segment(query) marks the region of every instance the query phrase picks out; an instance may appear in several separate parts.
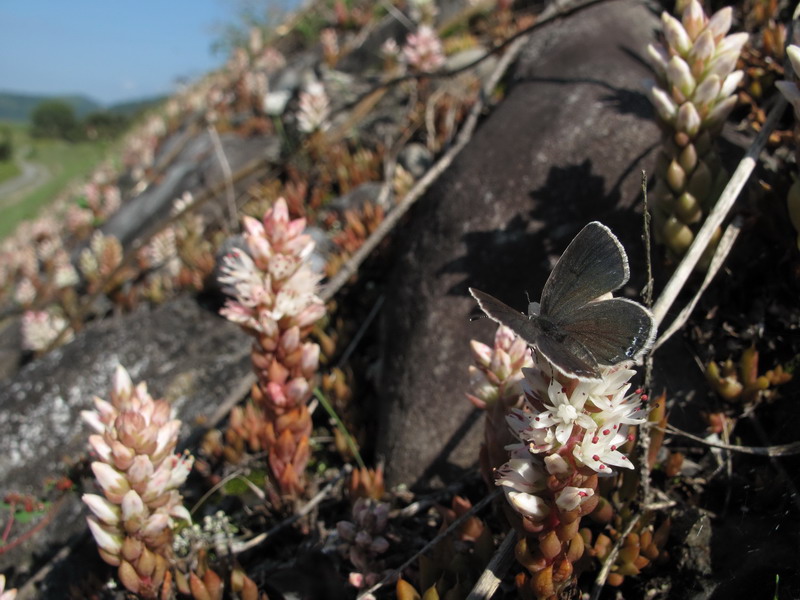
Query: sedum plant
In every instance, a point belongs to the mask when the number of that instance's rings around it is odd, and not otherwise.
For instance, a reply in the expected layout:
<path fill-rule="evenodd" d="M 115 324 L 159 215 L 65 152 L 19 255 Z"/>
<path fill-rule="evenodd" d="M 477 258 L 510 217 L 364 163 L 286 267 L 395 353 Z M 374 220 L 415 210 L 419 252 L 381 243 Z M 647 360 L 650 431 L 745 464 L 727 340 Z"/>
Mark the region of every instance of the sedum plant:
<path fill-rule="evenodd" d="M 231 297 L 220 313 L 253 336 L 252 358 L 257 380 L 252 389 L 252 401 L 243 408 L 238 407 L 232 411 L 226 440 L 230 445 L 245 442 L 252 452 L 266 451 L 272 477 L 285 496 L 298 496 L 304 491 L 304 472 L 309 456 L 309 437 L 312 425 L 307 403 L 312 393 L 318 368 L 320 348 L 317 344 L 305 341 L 313 325 L 325 312 L 324 304 L 316 294 L 319 276 L 311 270 L 308 262 L 315 243 L 304 231 L 305 219 L 290 220 L 285 199 L 279 198 L 261 221 L 244 216 L 245 239 L 249 253 L 236 249 L 225 257 L 220 280 Z"/>
<path fill-rule="evenodd" d="M 599 381 L 580 381 L 557 373 L 547 361 L 537 356 L 535 361 L 526 344 L 502 325 L 498 330 L 493 348 L 473 341 L 472 346 L 477 365 L 470 369 L 473 404 L 488 409 L 485 440 L 481 458 L 485 476 L 492 472 L 495 485 L 502 487 L 507 502 L 505 513 L 520 535 L 515 557 L 527 570 L 516 579 L 523 598 L 554 598 L 575 583 L 577 562 L 586 554 L 596 554 L 588 545 L 590 538 L 581 527 L 581 518 L 596 511 L 601 500 L 598 488 L 599 478 L 613 475 L 616 468 L 632 469 L 633 465 L 622 450 L 630 440 L 628 429 L 645 421 L 646 414 L 639 391 L 630 394 L 631 363 L 622 363 L 605 369 Z"/>
<path fill-rule="evenodd" d="M 167 400 L 155 400 L 149 395 L 145 381 L 134 387 L 126 370 L 119 365 L 114 374 L 110 401 L 94 397 L 95 410 L 82 412 L 83 419 L 96 431 L 88 439 L 96 459 L 90 466 L 104 495 L 84 494 L 82 498 L 92 513 L 86 520 L 98 546 L 101 557 L 108 563 L 118 568 L 119 579 L 127 589 L 143 598 L 156 598 L 160 592 L 173 560 L 173 528 L 181 522 L 191 522 L 190 514 L 184 506 L 178 489 L 185 481 L 193 465 L 194 457 L 175 453 L 181 421 L 171 417 L 171 408 Z"/>
<path fill-rule="evenodd" d="M 732 11 L 730 7 L 723 8 L 708 18 L 697 0 L 690 0 L 682 10 L 681 21 L 665 12 L 661 14 L 665 43 L 648 45 L 648 54 L 656 72 L 657 83 L 650 88 L 650 97 L 664 131 L 664 140 L 656 170 L 658 181 L 655 189 L 654 230 L 657 241 L 666 245 L 673 257 L 681 257 L 691 244 L 705 216 L 728 180 L 714 146 L 714 140 L 737 101 L 736 89 L 743 76 L 743 71 L 734 70 L 741 50 L 748 38 L 746 33 L 726 35 L 731 25 Z M 718 231 L 703 260 L 707 264 L 720 233 Z"/>
<path fill-rule="evenodd" d="M 796 80 L 800 77 L 800 46 L 791 45 L 786 48 L 786 53 L 789 58 L 795 77 L 794 81 L 779 81 L 775 83 L 778 89 L 792 106 L 794 111 L 796 121 L 795 130 L 795 138 L 796 152 L 800 153 L 800 116 L 800 88 Z M 800 250 L 800 179 L 796 178 L 787 195 L 787 203 L 790 220 L 797 233 L 797 245 Z"/>

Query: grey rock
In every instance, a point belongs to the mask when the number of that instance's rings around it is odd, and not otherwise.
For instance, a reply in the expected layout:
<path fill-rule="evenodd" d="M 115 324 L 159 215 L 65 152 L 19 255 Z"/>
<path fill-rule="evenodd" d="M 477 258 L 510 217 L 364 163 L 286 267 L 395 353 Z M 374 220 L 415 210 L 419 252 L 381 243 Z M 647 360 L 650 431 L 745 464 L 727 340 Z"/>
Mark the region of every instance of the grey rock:
<path fill-rule="evenodd" d="M 376 203 L 379 197 L 384 184 L 377 182 L 367 182 L 357 186 L 344 195 L 334 199 L 327 205 L 327 209 L 336 211 L 342 213 L 349 210 L 361 210 L 366 203 Z"/>
<path fill-rule="evenodd" d="M 360 75 L 371 69 L 381 69 L 383 62 L 381 55 L 381 47 L 386 40 L 392 38 L 401 46 L 408 32 L 406 25 L 390 14 L 386 16 L 367 34 L 362 43 L 339 59 L 336 65 L 337 69 L 343 71 Z"/>
<path fill-rule="evenodd" d="M 91 324 L 70 343 L 25 366 L 15 377 L 0 383 L 0 452 L 4 458 L 0 465 L 0 495 L 11 491 L 40 495 L 47 480 L 65 474 L 65 465 L 74 463 L 86 454 L 88 430 L 81 420 L 80 411 L 92 408 L 91 398 L 95 395 L 107 398 L 113 372 L 118 362 L 128 370 L 134 382 L 146 381 L 151 395 L 169 399 L 183 423 L 182 441 L 197 427 L 198 419 L 211 416 L 240 379 L 250 372 L 250 340 L 237 326 L 202 308 L 190 297 L 184 296 L 153 310 L 141 309 L 129 315 Z M 23 544 L 0 556 L 0 572 L 13 566 L 20 578 L 35 567 L 34 558 L 47 556 L 72 537 L 82 534 L 86 528 L 78 494 L 72 493 L 60 505 L 52 523 Z M 85 491 L 94 491 L 89 483 Z M 19 531 L 13 529 L 12 539 Z"/>
<path fill-rule="evenodd" d="M 643 3 L 625 0 L 596 6 L 538 31 L 527 45 L 514 68 L 506 97 L 484 123 L 448 170 L 413 209 L 399 241 L 400 250 L 383 312 L 382 377 L 378 452 L 385 458 L 387 483 L 424 487 L 453 480 L 476 463 L 483 428 L 481 415 L 467 400 L 470 338 L 490 342 L 496 325 L 487 319 L 469 322 L 477 307 L 466 288 L 478 287 L 523 310 L 526 290 L 537 296 L 554 262 L 572 238 L 587 222 L 598 218 L 611 227 L 628 250 L 634 282 L 622 291 L 632 296 L 645 280 L 640 240 L 641 218 L 635 211 L 643 168 L 651 172 L 660 135 L 639 83 L 650 74 L 641 55 L 658 21 Z"/>
<path fill-rule="evenodd" d="M 23 356 L 23 352 L 21 349 L 22 340 L 21 327 L 21 319 L 18 317 L 6 317 L 0 324 L 0 381 L 4 380 L 14 375 L 19 369 Z"/>
<path fill-rule="evenodd" d="M 171 212 L 174 200 L 187 191 L 196 194 L 222 184 L 224 180 L 223 171 L 207 130 L 203 131 L 187 141 L 158 184 L 151 186 L 137 197 L 124 204 L 101 228 L 105 235 L 114 235 L 126 248 L 134 240 L 158 229 Z M 274 162 L 280 157 L 280 141 L 274 136 L 243 138 L 234 134 L 224 134 L 219 137 L 222 148 L 231 170 L 234 174 L 252 160 L 260 158 L 267 162 Z M 223 207 L 220 202 L 204 206 L 203 210 L 212 212 L 212 217 L 222 215 Z M 246 178 L 236 183 L 236 189 L 244 189 L 253 180 Z"/>
<path fill-rule="evenodd" d="M 417 179 L 423 176 L 433 163 L 433 156 L 429 149 L 422 144 L 418 143 L 408 143 L 399 154 L 398 160 L 402 167 Z"/>

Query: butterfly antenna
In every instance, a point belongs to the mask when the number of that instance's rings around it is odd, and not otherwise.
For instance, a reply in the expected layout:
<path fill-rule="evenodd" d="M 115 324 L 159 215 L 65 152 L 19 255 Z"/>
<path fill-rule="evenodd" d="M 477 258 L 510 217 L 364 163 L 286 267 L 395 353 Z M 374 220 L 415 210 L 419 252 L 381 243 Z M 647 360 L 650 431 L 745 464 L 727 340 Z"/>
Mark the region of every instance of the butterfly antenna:
<path fill-rule="evenodd" d="M 528 305 L 532 304 L 531 303 L 531 300 L 528 292 L 526 289 L 525 294 Z"/>
<path fill-rule="evenodd" d="M 470 316 L 469 320 L 471 321 L 469 322 L 473 322 L 483 318 L 487 318 L 487 315 L 483 314 L 479 314 L 479 315 Z"/>

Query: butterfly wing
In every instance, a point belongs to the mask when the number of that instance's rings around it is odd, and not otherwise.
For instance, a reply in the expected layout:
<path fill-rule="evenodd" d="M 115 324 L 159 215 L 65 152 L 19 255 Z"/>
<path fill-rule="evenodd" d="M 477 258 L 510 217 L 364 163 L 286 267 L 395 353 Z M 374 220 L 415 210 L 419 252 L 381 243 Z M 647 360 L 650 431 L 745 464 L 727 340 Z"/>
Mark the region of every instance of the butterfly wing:
<path fill-rule="evenodd" d="M 559 372 L 571 378 L 575 378 L 584 381 L 601 379 L 597 360 L 577 337 L 560 334 L 554 335 L 543 333 L 539 336 L 536 346 L 537 351 Z"/>
<path fill-rule="evenodd" d="M 607 226 L 595 221 L 586 225 L 570 243 L 556 264 L 544 287 L 541 300 L 541 314 L 557 323 L 561 322 L 575 310 L 605 294 L 621 287 L 629 279 L 629 270 L 627 256 L 621 244 Z"/>
<path fill-rule="evenodd" d="M 485 314 L 494 321 L 501 325 L 504 325 L 510 328 L 518 335 L 529 344 L 533 345 L 537 343 L 538 330 L 534 322 L 526 315 L 516 310 L 490 295 L 474 288 L 469 288 L 470 293 L 474 297 Z"/>
<path fill-rule="evenodd" d="M 577 337 L 565 335 L 562 330 L 548 321 L 544 321 L 536 317 L 531 318 L 519 312 L 492 296 L 474 288 L 469 288 L 470 292 L 486 315 L 499 324 L 510 328 L 525 341 L 536 348 L 558 371 L 568 376 L 584 380 L 595 380 L 600 378 L 597 361 Z"/>
<path fill-rule="evenodd" d="M 579 345 L 586 349 L 600 365 L 613 365 L 626 360 L 634 360 L 651 347 L 655 336 L 655 328 L 652 313 L 643 306 L 627 298 L 612 298 L 589 303 L 572 311 L 557 327 L 566 340 L 570 340 L 570 345 Z"/>

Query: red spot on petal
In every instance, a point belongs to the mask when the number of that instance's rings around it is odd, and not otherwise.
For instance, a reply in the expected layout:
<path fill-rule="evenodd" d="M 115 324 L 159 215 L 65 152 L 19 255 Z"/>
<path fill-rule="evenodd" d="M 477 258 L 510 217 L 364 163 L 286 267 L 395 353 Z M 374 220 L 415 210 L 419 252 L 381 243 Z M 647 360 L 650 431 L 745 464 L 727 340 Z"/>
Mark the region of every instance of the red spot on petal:
<path fill-rule="evenodd" d="M 601 464 L 600 466 L 599 464 L 599 469 L 602 470 L 606 468 L 605 465 Z"/>
<path fill-rule="evenodd" d="M 593 455 L 592 458 L 594 461 L 599 462 L 600 460 L 600 459 L 599 455 Z"/>
<path fill-rule="evenodd" d="M 603 434 L 605 435 L 609 435 L 611 432 L 612 431 L 608 429 L 604 429 L 606 430 L 603 430 Z"/>
<path fill-rule="evenodd" d="M 596 444 L 597 443 L 599 442 L 599 438 L 598 436 L 594 436 L 592 439 L 592 443 Z"/>
<path fill-rule="evenodd" d="M 649 399 L 649 396 L 646 394 L 642 394 L 641 396 L 641 400 L 645 402 Z"/>

